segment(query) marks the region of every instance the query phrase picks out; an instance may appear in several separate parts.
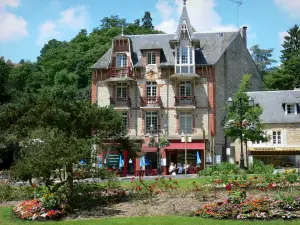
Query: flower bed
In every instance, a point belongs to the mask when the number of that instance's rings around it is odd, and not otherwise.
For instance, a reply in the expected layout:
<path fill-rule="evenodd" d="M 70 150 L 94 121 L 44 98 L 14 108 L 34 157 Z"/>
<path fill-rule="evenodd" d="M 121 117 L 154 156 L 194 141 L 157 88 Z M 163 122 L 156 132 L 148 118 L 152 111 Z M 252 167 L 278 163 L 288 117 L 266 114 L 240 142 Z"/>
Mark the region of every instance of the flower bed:
<path fill-rule="evenodd" d="M 57 219 L 64 215 L 64 212 L 62 208 L 54 209 L 46 210 L 46 209 L 42 207 L 42 202 L 39 200 L 36 199 L 32 200 L 24 201 L 13 208 L 13 213 L 20 218 L 26 220 L 40 220 Z"/>
<path fill-rule="evenodd" d="M 254 199 L 247 199 L 240 203 L 228 200 L 214 203 L 207 204 L 197 211 L 196 212 L 196 216 L 199 216 L 207 218 L 224 219 L 235 219 L 239 220 L 256 219 L 260 219 L 264 220 L 269 219 L 274 219 L 281 218 L 285 219 L 300 218 L 300 198 L 295 198 L 291 201 L 277 200 L 266 198 L 256 198 Z"/>

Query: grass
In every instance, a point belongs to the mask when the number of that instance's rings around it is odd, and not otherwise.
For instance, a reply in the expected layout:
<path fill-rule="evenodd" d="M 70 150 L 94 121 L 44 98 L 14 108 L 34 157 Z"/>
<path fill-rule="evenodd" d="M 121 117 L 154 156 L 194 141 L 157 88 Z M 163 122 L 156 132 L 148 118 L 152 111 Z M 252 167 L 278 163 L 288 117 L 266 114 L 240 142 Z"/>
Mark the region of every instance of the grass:
<path fill-rule="evenodd" d="M 179 217 L 175 216 L 155 217 L 142 217 L 120 218 L 84 220 L 62 221 L 37 222 L 25 221 L 20 220 L 14 217 L 11 212 L 12 208 L 0 208 L 0 225 L 17 225 L 34 224 L 38 225 L 42 224 L 49 225 L 99 225 L 97 224 L 106 225 L 130 225 L 134 224 L 143 225 L 197 225 L 201 224 L 210 225 L 240 225 L 241 223 L 245 225 L 295 225 L 299 224 L 300 220 L 288 221 L 279 220 L 275 221 L 243 221 L 221 220 L 216 220 L 206 219 L 195 217 Z"/>
<path fill-rule="evenodd" d="M 178 183 L 178 187 L 181 189 L 185 189 L 190 187 L 194 187 L 193 182 L 195 182 L 199 185 L 208 184 L 210 183 L 210 177 L 199 177 L 201 178 L 197 178 L 179 179 L 173 179 L 176 180 Z M 130 180 L 124 180 L 126 181 L 121 181 L 120 184 L 122 187 L 127 188 L 135 187 L 135 183 L 131 183 Z M 144 180 L 145 183 L 153 183 L 154 181 L 155 180 L 148 181 L 150 180 Z M 169 178 L 164 178 L 167 179 Z M 137 177 L 136 179 L 138 179 Z"/>

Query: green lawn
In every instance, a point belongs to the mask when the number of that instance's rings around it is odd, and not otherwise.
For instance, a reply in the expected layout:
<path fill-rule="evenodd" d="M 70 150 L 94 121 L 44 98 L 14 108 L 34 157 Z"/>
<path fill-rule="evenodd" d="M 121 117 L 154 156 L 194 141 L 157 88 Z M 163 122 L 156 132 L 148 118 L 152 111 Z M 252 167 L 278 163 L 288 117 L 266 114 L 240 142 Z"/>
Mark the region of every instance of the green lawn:
<path fill-rule="evenodd" d="M 211 178 L 209 177 L 199 177 L 201 178 L 197 178 L 179 179 L 175 179 L 178 183 L 179 188 L 183 188 L 194 187 L 193 182 L 195 182 L 199 185 L 205 184 L 209 184 Z M 121 186 L 127 188 L 134 187 L 135 185 L 128 180 L 124 181 L 122 181 L 120 182 Z M 144 180 L 145 184 L 146 183 L 154 182 L 154 180 L 148 181 L 150 180 Z M 137 177 L 136 179 L 138 179 Z M 166 179 L 168 179 L 167 177 Z"/>
<path fill-rule="evenodd" d="M 11 208 L 0 208 L 0 225 L 14 225 L 35 224 L 58 225 L 111 225 L 130 225 L 134 224 L 143 225 L 197 225 L 201 224 L 210 225 L 238 225 L 242 224 L 251 225 L 260 225 L 264 224 L 269 225 L 296 225 L 300 224 L 300 221 L 273 221 L 266 221 L 268 222 L 260 221 L 232 221 L 210 220 L 194 217 L 178 217 L 174 216 L 158 217 L 147 217 L 125 218 L 110 219 L 88 220 L 69 221 L 47 222 L 40 222 L 22 221 L 14 217 L 11 213 Z"/>

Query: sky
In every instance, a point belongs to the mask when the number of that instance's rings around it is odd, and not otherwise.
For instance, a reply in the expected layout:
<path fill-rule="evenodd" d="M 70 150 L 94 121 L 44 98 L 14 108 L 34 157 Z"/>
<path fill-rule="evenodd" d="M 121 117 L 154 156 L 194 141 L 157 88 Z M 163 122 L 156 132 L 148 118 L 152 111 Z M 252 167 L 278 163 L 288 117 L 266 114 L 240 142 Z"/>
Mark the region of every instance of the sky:
<path fill-rule="evenodd" d="M 43 46 L 50 40 L 54 38 L 61 40 L 70 40 L 83 28 L 90 32 L 96 27 L 100 26 L 100 20 L 111 15 L 119 15 L 120 18 L 126 18 L 128 22 L 133 22 L 135 19 L 143 17 L 145 11 L 150 11 L 152 16 L 154 27 L 168 33 L 174 33 L 178 24 L 183 5 L 183 0 L 92 0 L 0 0 L 0 55 L 17 63 L 22 59 L 29 60 L 33 62 L 37 59 Z M 243 4 L 239 8 L 238 18 L 237 15 L 237 4 L 233 2 L 241 0 L 187 0 L 187 7 L 191 22 L 194 28 L 199 32 L 221 32 L 232 31 L 244 25 L 248 26 L 248 48 L 258 43 L 261 48 L 274 48 L 274 58 L 280 63 L 279 57 L 283 38 L 287 34 L 287 30 L 299 22 L 300 16 L 300 0 L 243 0 Z"/>

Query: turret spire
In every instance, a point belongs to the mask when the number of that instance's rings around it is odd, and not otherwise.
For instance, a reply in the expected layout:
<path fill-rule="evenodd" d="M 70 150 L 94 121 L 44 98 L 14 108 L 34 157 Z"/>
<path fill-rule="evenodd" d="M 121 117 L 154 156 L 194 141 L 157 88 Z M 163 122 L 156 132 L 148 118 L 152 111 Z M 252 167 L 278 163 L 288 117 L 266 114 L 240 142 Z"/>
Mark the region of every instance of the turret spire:
<path fill-rule="evenodd" d="M 188 0 L 183 0 L 183 2 L 184 8 L 186 5 L 186 1 Z"/>
<path fill-rule="evenodd" d="M 122 23 L 122 32 L 121 36 L 124 36 L 124 25 Z"/>

